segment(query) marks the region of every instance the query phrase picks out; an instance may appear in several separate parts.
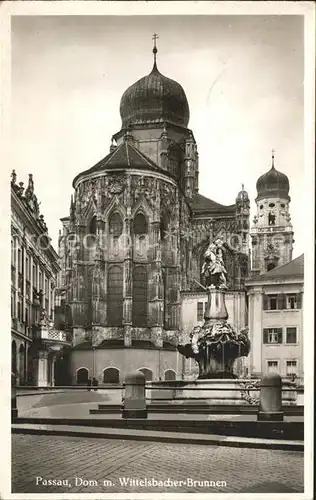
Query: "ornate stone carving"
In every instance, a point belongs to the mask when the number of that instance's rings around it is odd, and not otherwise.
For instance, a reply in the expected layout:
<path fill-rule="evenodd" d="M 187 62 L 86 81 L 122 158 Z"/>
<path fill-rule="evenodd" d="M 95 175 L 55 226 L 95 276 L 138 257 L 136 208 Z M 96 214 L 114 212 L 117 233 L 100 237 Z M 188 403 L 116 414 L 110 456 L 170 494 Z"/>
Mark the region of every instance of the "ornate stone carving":
<path fill-rule="evenodd" d="M 254 392 L 260 391 L 260 380 L 256 380 L 252 381 L 246 382 L 241 382 L 237 385 L 239 385 L 241 389 L 241 398 L 245 400 L 247 402 L 252 405 L 259 405 L 260 401 L 260 396 L 254 396 L 250 394 L 250 391 L 256 391 Z"/>
<path fill-rule="evenodd" d="M 116 195 L 121 194 L 124 188 L 123 179 L 115 179 L 109 186 L 109 193 L 111 193 L 112 195 Z"/>
<path fill-rule="evenodd" d="M 153 209 L 157 202 L 157 192 L 155 184 L 156 184 L 156 180 L 150 177 L 140 176 L 132 176 L 132 184 L 131 188 L 134 195 L 134 202 L 135 204 L 140 197 L 144 197 L 149 205 Z"/>
<path fill-rule="evenodd" d="M 164 206 L 169 207 L 174 207 L 176 203 L 176 189 L 173 185 L 166 183 L 161 183 L 160 186 L 160 197 L 162 201 L 163 199 Z"/>

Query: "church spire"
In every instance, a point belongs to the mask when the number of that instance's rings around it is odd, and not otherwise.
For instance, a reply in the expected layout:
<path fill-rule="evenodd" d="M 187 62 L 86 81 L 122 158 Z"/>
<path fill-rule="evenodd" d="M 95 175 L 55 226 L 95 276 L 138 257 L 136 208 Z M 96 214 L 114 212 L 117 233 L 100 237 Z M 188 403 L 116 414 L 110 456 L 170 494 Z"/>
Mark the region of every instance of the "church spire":
<path fill-rule="evenodd" d="M 276 150 L 272 149 L 272 167 L 270 167 L 274 169 L 275 168 L 274 163 L 275 155 L 275 151 Z"/>
<path fill-rule="evenodd" d="M 156 40 L 160 37 L 155 33 L 154 33 L 152 38 L 154 42 L 153 52 L 154 56 L 154 64 L 153 69 L 157 68 L 156 61 L 156 55 L 158 51 L 156 44 Z"/>

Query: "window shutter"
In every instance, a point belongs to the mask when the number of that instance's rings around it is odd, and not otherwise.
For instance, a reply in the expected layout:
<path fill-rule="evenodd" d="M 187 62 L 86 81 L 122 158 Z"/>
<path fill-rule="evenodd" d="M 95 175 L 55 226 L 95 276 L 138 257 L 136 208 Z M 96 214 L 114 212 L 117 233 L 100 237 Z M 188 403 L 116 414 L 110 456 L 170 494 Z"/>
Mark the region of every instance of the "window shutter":
<path fill-rule="evenodd" d="M 269 310 L 269 298 L 268 296 L 264 294 L 263 297 L 263 309 L 265 310 Z"/>
<path fill-rule="evenodd" d="M 278 337 L 278 343 L 281 344 L 283 340 L 283 339 L 282 336 L 283 338 L 282 332 L 283 334 L 282 329 L 283 328 L 277 328 L 276 331 L 277 329 Z"/>
<path fill-rule="evenodd" d="M 268 328 L 264 328 L 266 329 L 263 329 L 263 343 L 266 344 L 268 343 L 268 333 L 269 329 Z"/>
<path fill-rule="evenodd" d="M 279 294 L 277 298 L 278 302 L 278 310 L 281 310 L 286 309 L 286 298 L 285 294 Z"/>
<path fill-rule="evenodd" d="M 300 309 L 302 308 L 302 293 L 298 293 L 296 298 L 297 302 L 297 308 Z"/>

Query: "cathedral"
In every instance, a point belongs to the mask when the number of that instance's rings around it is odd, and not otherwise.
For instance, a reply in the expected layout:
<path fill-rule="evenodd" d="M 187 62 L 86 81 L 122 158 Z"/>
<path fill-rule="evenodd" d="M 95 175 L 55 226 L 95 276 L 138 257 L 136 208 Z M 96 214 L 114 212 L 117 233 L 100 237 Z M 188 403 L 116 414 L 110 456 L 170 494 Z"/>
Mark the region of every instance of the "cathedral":
<path fill-rule="evenodd" d="M 149 74 L 130 86 L 122 95 L 120 105 L 121 129 L 113 135 L 109 154 L 89 169 L 78 174 L 74 179 L 69 216 L 61 219 L 63 227 L 59 237 L 59 251 L 61 270 L 58 284 L 57 327 L 72 335 L 72 346 L 63 355 L 70 367 L 68 383 L 86 383 L 90 379 L 102 383 L 123 381 L 126 373 L 138 369 L 144 372 L 147 380 L 170 379 L 183 377 L 185 361 L 176 348 L 180 336 L 197 320 L 203 320 L 203 305 L 206 301 L 206 290 L 200 275 L 204 253 L 212 238 L 222 236 L 233 250 L 226 252 L 225 261 L 228 277 L 227 306 L 231 305 L 230 321 L 242 327 L 247 323 L 247 306 L 244 283 L 250 272 L 249 231 L 250 200 L 243 186 L 232 205 L 224 206 L 199 194 L 199 162 L 198 147 L 192 130 L 188 128 L 190 115 L 188 100 L 181 84 L 159 73 L 155 40 L 153 51 L 153 67 Z M 285 185 L 280 199 L 272 199 L 267 191 L 271 175 L 276 176 L 274 170 L 269 178 L 262 176 L 258 182 L 257 213 L 251 235 L 255 272 L 263 272 L 263 267 L 282 263 L 275 241 L 265 255 L 261 236 L 267 232 L 269 237 L 281 223 L 287 228 L 282 237 L 288 243 L 289 259 L 292 237 L 288 213 L 288 191 Z M 60 367 L 60 384 L 67 382 Z M 189 310 L 193 310 L 193 316 L 186 322 Z M 273 185 L 284 182 L 278 178 Z"/>

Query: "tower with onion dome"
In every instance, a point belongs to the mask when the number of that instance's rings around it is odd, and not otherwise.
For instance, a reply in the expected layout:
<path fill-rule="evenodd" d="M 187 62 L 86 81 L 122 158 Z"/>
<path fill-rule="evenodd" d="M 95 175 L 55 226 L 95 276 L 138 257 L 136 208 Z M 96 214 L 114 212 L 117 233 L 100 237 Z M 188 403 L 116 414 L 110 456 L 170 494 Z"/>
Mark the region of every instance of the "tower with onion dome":
<path fill-rule="evenodd" d="M 273 269 L 274 267 L 285 264 L 292 260 L 292 254 L 294 239 L 289 207 L 290 202 L 289 189 L 289 181 L 287 176 L 276 169 L 274 164 L 275 160 L 273 150 L 272 155 L 272 165 L 270 170 L 266 173 L 259 177 L 256 184 L 257 192 L 256 202 L 257 212 L 254 218 L 251 230 L 252 272 L 254 275 L 263 273 Z"/>

